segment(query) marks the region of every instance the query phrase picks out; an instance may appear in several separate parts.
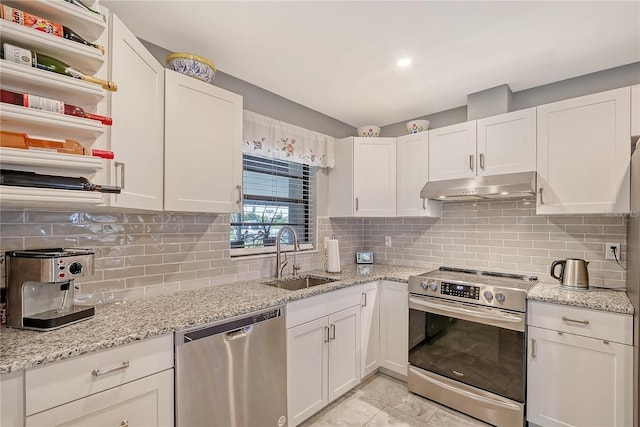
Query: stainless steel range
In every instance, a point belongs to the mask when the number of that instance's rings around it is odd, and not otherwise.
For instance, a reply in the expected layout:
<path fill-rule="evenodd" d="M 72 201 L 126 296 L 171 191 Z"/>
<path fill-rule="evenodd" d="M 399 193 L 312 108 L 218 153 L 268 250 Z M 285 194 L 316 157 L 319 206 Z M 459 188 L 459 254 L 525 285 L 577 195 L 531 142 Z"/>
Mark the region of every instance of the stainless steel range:
<path fill-rule="evenodd" d="M 536 277 L 442 267 L 440 269 L 409 278 L 409 349 L 408 390 L 497 426 L 516 426 L 525 424 L 526 356 L 526 292 L 538 282 Z"/>

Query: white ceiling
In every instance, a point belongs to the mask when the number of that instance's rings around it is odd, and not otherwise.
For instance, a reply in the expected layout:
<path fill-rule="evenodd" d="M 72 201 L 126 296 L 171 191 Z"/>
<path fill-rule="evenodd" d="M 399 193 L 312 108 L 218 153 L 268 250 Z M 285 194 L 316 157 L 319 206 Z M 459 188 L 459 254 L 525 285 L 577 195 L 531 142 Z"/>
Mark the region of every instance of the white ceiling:
<path fill-rule="evenodd" d="M 507 83 L 514 92 L 560 80 L 640 61 L 640 1 L 359 1 L 174 1 L 142 0 L 100 0 L 102 4 L 117 14 L 138 37 L 172 51 L 191 52 L 208 58 L 222 71 L 356 127 L 363 125 L 385 125 L 465 105 L 469 94 Z M 403 69 L 396 66 L 397 58 L 413 57 L 413 65 Z"/>

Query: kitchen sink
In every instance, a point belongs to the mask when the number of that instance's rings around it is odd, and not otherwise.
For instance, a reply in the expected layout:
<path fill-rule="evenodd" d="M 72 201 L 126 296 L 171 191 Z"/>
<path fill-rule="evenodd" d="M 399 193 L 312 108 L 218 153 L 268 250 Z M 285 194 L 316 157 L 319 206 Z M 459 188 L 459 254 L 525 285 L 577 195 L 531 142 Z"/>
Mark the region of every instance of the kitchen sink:
<path fill-rule="evenodd" d="M 312 276 L 304 276 L 306 277 L 286 278 L 280 279 L 267 282 L 263 282 L 263 284 L 291 291 L 303 289 L 328 283 L 336 281 L 336 279 L 316 277 Z"/>

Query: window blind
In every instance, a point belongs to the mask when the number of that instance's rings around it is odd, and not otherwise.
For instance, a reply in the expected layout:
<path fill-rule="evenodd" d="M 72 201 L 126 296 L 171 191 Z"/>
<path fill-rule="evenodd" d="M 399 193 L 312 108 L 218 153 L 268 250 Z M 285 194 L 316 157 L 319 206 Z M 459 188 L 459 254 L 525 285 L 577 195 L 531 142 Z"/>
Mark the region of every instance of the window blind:
<path fill-rule="evenodd" d="M 275 246 L 278 232 L 282 226 L 288 225 L 296 230 L 300 244 L 313 244 L 315 240 L 316 221 L 315 208 L 315 168 L 307 165 L 243 154 L 243 204 L 241 213 L 231 215 L 230 243 L 232 249 L 243 248 L 255 248 Z M 288 231 L 282 234 L 281 244 L 293 245 L 293 236 Z"/>

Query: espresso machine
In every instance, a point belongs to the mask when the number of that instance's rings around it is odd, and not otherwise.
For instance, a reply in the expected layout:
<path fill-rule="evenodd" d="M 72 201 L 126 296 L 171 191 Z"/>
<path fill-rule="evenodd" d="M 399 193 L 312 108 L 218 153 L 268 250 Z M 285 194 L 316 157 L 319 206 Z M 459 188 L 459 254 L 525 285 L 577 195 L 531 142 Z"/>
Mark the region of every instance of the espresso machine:
<path fill-rule="evenodd" d="M 54 248 L 50 249 L 23 250 L 6 252 L 7 316 L 7 325 L 12 327 L 45 331 L 56 329 L 94 316 L 95 310 L 94 306 L 76 305 L 74 301 L 75 293 L 74 278 L 94 275 L 94 251 L 89 249 L 69 248 Z"/>

